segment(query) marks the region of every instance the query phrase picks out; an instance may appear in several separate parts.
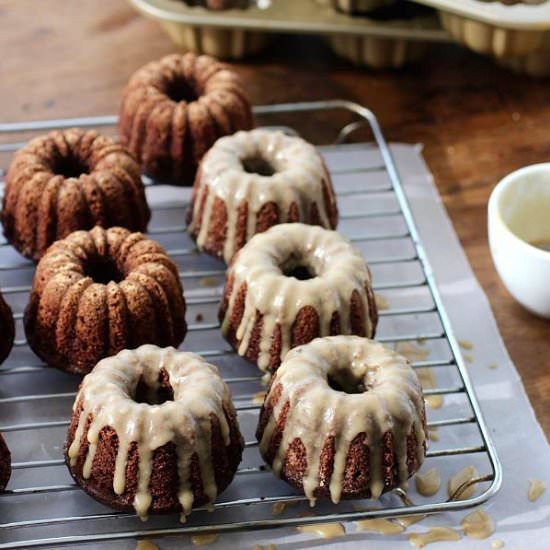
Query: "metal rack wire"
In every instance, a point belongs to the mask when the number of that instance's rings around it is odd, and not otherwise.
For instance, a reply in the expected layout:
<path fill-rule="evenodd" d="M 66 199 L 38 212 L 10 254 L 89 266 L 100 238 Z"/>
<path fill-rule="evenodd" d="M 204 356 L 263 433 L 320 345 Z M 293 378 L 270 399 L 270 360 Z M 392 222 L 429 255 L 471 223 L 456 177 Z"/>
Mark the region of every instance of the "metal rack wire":
<path fill-rule="evenodd" d="M 13 307 L 19 333 L 10 359 L 0 369 L 0 431 L 23 449 L 15 455 L 13 480 L 6 493 L 0 495 L 0 549 L 59 544 L 104 543 L 134 538 L 214 531 L 218 532 L 324 522 L 435 513 L 476 506 L 492 497 L 501 486 L 502 470 L 477 401 L 410 210 L 394 160 L 372 111 L 344 100 L 255 107 L 256 114 L 264 118 L 299 113 L 318 115 L 332 109 L 351 113 L 358 119 L 341 129 L 337 144 L 363 125 L 371 129 L 376 145 L 334 145 L 321 148 L 331 169 L 341 209 L 341 227 L 367 256 L 371 268 L 382 276 L 375 278 L 375 291 L 395 294 L 395 305 L 380 311 L 381 325 L 378 340 L 393 345 L 405 342 L 420 342 L 433 347 L 434 357 L 413 361 L 414 369 L 436 368 L 448 382 L 440 387 L 425 388 L 425 395 L 462 399 L 461 408 L 450 406 L 448 415 L 428 412 L 429 429 L 469 428 L 471 437 L 464 444 L 430 448 L 427 459 L 478 457 L 486 468 L 475 481 L 484 485 L 479 495 L 458 501 L 438 500 L 415 505 L 400 492 L 382 497 L 382 508 L 359 511 L 347 505 L 322 505 L 315 516 L 303 517 L 293 510 L 285 517 L 272 517 L 269 507 L 275 503 L 305 501 L 272 476 L 262 464 L 253 435 L 258 404 L 255 393 L 262 389 L 257 371 L 235 355 L 219 336 L 215 315 L 224 275 L 223 264 L 196 254 L 182 224 L 186 201 L 170 202 L 155 207 L 150 233 L 162 242 L 179 265 L 187 296 L 189 332 L 184 347 L 203 354 L 220 368 L 233 393 L 246 440 L 245 458 L 231 487 L 206 514 L 206 507 L 192 514 L 187 524 L 179 525 L 176 518 L 153 518 L 143 525 L 131 515 L 110 511 L 85 496 L 66 474 L 61 451 L 78 380 L 40 364 L 30 352 L 21 332 L 22 311 L 32 278 L 33 265 L 14 254 L 5 241 L 0 243 L 0 282 L 4 294 Z M 106 127 L 115 125 L 117 118 L 109 116 L 0 125 L 0 137 L 74 126 Z M 21 142 L 1 143 L 2 167 Z M 384 279 L 384 273 L 405 272 L 404 278 Z M 159 187 L 146 180 L 149 195 Z M 0 180 L 6 171 L 0 168 Z"/>

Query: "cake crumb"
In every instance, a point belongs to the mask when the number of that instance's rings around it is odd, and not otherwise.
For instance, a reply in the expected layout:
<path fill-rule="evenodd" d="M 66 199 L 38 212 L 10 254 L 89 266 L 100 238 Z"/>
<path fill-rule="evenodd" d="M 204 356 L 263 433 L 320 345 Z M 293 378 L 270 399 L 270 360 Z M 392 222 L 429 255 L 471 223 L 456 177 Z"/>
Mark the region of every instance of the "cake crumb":
<path fill-rule="evenodd" d="M 459 339 L 458 342 L 461 348 L 465 349 L 466 350 L 472 350 L 474 346 L 472 342 L 468 340 L 464 339 Z"/>
<path fill-rule="evenodd" d="M 202 313 L 197 313 L 195 317 L 195 321 L 197 322 L 201 322 L 205 319 L 204 318 Z"/>
<path fill-rule="evenodd" d="M 528 497 L 529 501 L 534 502 L 543 494 L 546 489 L 546 486 L 544 482 L 540 480 L 530 480 L 529 483 Z"/>
<path fill-rule="evenodd" d="M 205 546 L 211 544 L 217 540 L 219 535 L 216 533 L 207 533 L 203 534 L 192 535 L 191 538 L 192 544 L 195 546 Z"/>
<path fill-rule="evenodd" d="M 446 541 L 459 541 L 461 537 L 457 531 L 449 527 L 435 527 L 424 533 L 414 533 L 409 535 L 409 541 L 412 546 L 416 548 L 422 548 L 428 544 L 435 542 Z"/>

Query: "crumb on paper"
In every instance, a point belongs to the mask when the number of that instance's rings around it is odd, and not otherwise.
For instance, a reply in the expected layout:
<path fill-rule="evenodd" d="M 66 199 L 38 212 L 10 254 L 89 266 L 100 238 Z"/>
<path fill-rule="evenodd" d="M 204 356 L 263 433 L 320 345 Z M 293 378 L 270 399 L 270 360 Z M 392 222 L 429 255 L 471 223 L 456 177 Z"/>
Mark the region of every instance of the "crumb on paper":
<path fill-rule="evenodd" d="M 459 339 L 458 342 L 461 348 L 465 349 L 466 350 L 472 350 L 474 346 L 472 342 L 468 340 L 464 339 Z"/>
<path fill-rule="evenodd" d="M 198 322 L 202 322 L 204 319 L 204 317 L 202 313 L 197 313 L 195 317 L 195 321 Z"/>
<path fill-rule="evenodd" d="M 529 481 L 528 498 L 530 502 L 534 502 L 544 493 L 546 489 L 546 485 L 543 481 L 534 479 Z"/>

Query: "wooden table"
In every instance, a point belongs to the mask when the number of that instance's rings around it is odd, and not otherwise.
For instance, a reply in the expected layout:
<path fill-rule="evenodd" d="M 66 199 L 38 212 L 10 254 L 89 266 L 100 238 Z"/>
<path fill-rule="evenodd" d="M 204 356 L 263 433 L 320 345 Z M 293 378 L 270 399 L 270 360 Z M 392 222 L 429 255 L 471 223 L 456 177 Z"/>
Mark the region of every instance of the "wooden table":
<path fill-rule="evenodd" d="M 463 246 L 478 278 L 489 298 L 504 340 L 525 384 L 527 391 L 546 434 L 550 437 L 550 323 L 530 315 L 512 300 L 498 278 L 489 255 L 486 233 L 486 205 L 491 188 L 503 175 L 526 164 L 550 160 L 550 82 L 540 82 L 515 76 L 496 67 L 489 61 L 452 46 L 436 49 L 423 65 L 396 72 L 369 72 L 339 60 L 318 39 L 284 38 L 258 57 L 235 65 L 246 81 L 255 104 L 334 98 L 350 99 L 370 106 L 377 114 L 389 140 L 425 144 L 424 154 Z M 140 16 L 123 0 L 97 0 L 86 2 L 55 0 L 5 0 L 0 7 L 0 118 L 2 122 L 58 117 L 111 114 L 117 111 L 120 94 L 130 74 L 141 64 L 175 50 L 157 24 Z"/>

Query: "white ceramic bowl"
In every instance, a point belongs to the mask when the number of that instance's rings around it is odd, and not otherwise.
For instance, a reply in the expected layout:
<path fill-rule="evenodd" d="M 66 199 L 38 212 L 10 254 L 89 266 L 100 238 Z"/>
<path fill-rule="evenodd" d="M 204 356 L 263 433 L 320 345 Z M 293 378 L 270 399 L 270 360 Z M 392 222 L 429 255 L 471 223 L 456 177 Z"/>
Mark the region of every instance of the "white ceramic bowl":
<path fill-rule="evenodd" d="M 488 216 L 489 246 L 496 268 L 504 284 L 517 301 L 530 311 L 543 317 L 550 318 L 550 252 L 539 247 L 541 243 L 550 243 L 550 163 L 527 166 L 510 174 L 500 181 L 493 190 L 489 201 Z"/>

